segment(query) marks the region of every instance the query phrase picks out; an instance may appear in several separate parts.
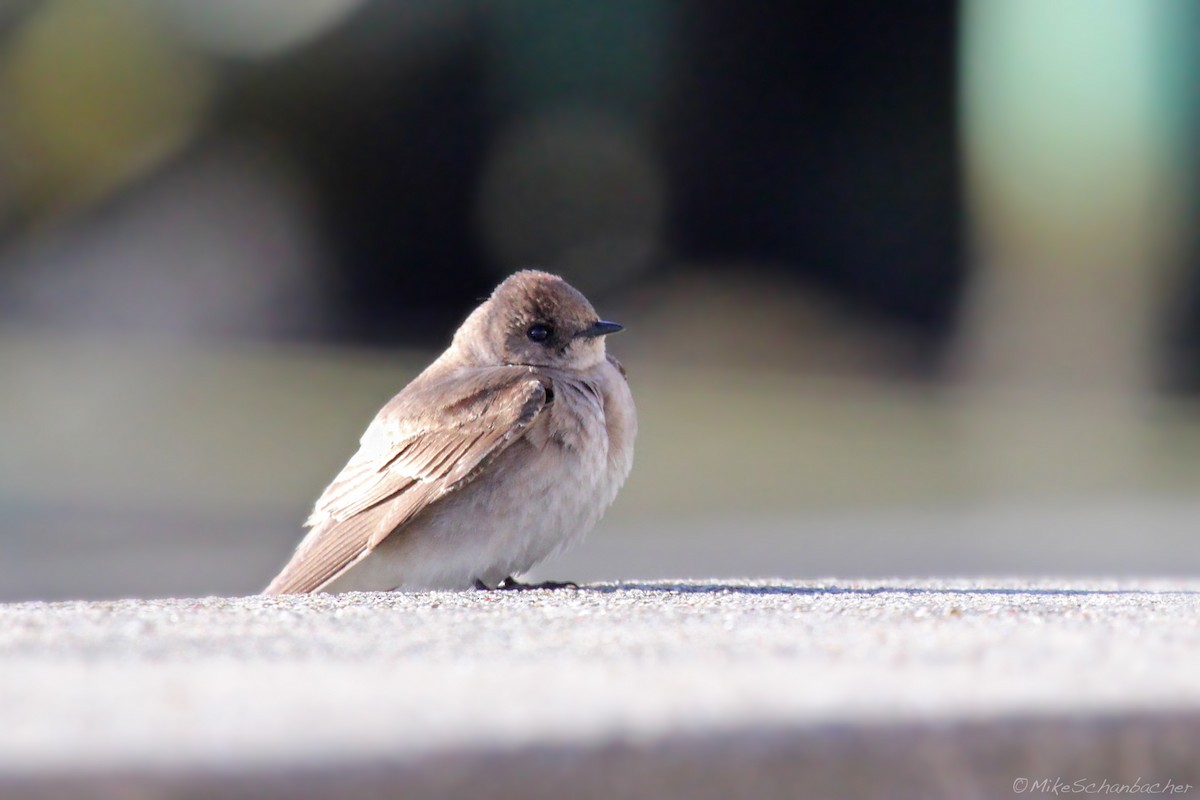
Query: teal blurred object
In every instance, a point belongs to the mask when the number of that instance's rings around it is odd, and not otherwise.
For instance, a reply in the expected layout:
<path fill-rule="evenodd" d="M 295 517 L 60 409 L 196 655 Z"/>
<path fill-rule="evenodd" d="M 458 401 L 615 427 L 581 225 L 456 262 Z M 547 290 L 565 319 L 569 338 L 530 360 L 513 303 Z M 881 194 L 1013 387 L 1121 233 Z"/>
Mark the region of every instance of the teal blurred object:
<path fill-rule="evenodd" d="M 980 270 L 969 299 L 964 369 L 978 380 L 1096 388 L 1129 396 L 1147 391 L 1158 316 L 1190 254 L 1196 193 L 1197 94 L 1193 82 L 1200 59 L 1200 6 L 1161 0 L 1100 3 L 1078 0 L 1060 2 L 968 0 L 963 5 L 961 52 L 962 129 L 973 232 Z"/>

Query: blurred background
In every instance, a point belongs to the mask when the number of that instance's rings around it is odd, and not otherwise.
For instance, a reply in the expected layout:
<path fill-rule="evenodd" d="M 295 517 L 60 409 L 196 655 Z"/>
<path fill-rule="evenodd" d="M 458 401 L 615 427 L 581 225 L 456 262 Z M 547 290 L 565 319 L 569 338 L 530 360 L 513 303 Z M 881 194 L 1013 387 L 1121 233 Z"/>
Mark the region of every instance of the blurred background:
<path fill-rule="evenodd" d="M 581 580 L 654 577 L 984 574 L 1175 574 L 1200 572 L 1200 251 L 1196 237 L 1200 6 L 1164 0 L 948 0 L 911 6 L 814 0 L 771 7 L 728 0 L 568 2 L 541 0 L 11 0 L 0 4 L 0 599 L 252 593 L 289 557 L 312 501 L 345 461 L 374 412 L 443 347 L 464 315 L 513 269 L 535 265 L 561 273 L 628 330 L 609 344 L 629 370 L 643 423 L 633 475 L 616 505 L 585 545 L 531 577 Z"/>

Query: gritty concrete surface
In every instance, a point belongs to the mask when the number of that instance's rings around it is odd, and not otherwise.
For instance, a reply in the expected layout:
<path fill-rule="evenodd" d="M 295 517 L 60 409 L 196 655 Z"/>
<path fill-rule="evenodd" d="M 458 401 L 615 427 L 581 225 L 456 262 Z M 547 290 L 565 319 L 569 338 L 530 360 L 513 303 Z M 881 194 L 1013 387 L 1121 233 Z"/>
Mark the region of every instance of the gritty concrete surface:
<path fill-rule="evenodd" d="M 1105 793 L 1105 787 L 1142 787 L 1137 793 L 1200 798 L 1200 581 L 998 580 L 972 581 L 736 581 L 599 584 L 572 590 L 9 604 L 0 607 L 0 797 L 514 797 L 755 797 L 969 797 L 1053 796 L 1054 792 Z"/>

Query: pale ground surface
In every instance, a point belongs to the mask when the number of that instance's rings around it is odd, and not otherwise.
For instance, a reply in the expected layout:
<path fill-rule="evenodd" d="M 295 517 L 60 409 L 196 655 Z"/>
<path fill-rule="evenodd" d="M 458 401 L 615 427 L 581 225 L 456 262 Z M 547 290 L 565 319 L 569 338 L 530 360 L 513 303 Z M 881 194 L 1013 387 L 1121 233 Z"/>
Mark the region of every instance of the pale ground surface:
<path fill-rule="evenodd" d="M 513 797 L 1011 797 L 1018 778 L 1125 782 L 1157 780 L 1200 786 L 1200 581 L 998 580 L 977 581 L 738 581 L 594 585 L 558 592 L 488 592 L 9 604 L 0 608 L 0 797 L 44 796 Z"/>
<path fill-rule="evenodd" d="M 582 547 L 538 570 L 541 578 L 591 581 L 737 575 L 796 579 L 597 585 L 562 593 L 157 600 L 0 606 L 0 797 L 514 797 L 948 797 L 1010 797 L 1020 779 L 1133 783 L 1137 778 L 1200 784 L 1200 594 L 1200 539 L 1200 418 L 1195 408 L 1148 398 L 1106 399 L 1093 392 L 968 394 L 952 386 L 872 379 L 887 369 L 825 375 L 780 353 L 769 365 L 713 361 L 655 345 L 647 330 L 613 346 L 629 366 L 642 423 L 634 471 L 615 507 Z M 312 500 L 350 454 L 366 422 L 430 355 L 60 338 L 0 331 L 0 599 L 241 595 L 259 590 L 289 555 Z M 1163 575 L 1158 582 L 1094 580 L 1091 575 Z M 897 576 L 967 575 L 950 583 L 891 578 Z M 828 361 L 841 369 L 863 353 L 853 349 Z M 972 582 L 969 575 L 1017 576 Z"/>

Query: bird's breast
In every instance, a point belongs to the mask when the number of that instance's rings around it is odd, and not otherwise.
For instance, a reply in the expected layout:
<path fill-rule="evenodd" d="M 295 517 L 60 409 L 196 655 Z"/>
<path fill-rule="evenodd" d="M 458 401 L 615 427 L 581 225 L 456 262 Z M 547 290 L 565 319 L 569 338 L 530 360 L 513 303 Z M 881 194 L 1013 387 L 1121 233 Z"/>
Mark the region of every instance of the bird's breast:
<path fill-rule="evenodd" d="M 547 422 L 550 443 L 561 448 L 563 460 L 579 471 L 579 482 L 584 493 L 589 493 L 594 503 L 602 510 L 612 503 L 632 467 L 633 443 L 637 428 L 636 414 L 628 383 L 615 365 L 606 362 L 585 376 L 555 379 L 555 403 L 550 407 Z"/>

